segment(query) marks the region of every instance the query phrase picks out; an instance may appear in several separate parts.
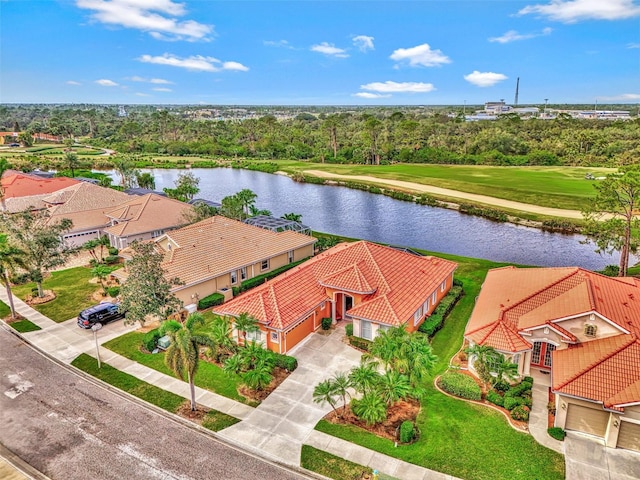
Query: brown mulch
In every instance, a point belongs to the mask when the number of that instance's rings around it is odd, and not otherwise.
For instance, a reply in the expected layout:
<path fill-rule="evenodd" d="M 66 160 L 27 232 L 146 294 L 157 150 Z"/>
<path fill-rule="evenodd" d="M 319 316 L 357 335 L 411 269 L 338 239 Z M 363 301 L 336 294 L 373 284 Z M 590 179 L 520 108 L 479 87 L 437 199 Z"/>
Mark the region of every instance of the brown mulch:
<path fill-rule="evenodd" d="M 16 319 L 12 318 L 11 314 L 10 314 L 2 320 L 9 324 L 17 322 L 24 320 L 26 320 L 26 318 L 22 316 L 18 313 L 16 311 Z"/>
<path fill-rule="evenodd" d="M 279 367 L 275 367 L 272 373 L 273 379 L 269 385 L 264 389 L 259 391 L 250 389 L 244 385 L 238 386 L 238 393 L 244 397 L 250 400 L 261 402 L 264 400 L 288 377 L 290 373 Z"/>
<path fill-rule="evenodd" d="M 27 295 L 25 302 L 29 305 L 37 305 L 46 303 L 51 301 L 56 298 L 56 294 L 51 290 L 44 290 L 44 296 L 40 297 L 31 295 Z"/>
<path fill-rule="evenodd" d="M 401 423 L 408 420 L 415 422 L 420 410 L 420 403 L 414 400 L 410 399 L 400 401 L 388 408 L 386 421 L 373 425 L 368 425 L 354 415 L 348 404 L 344 412 L 342 407 L 338 407 L 338 416 L 333 410 L 323 418 L 331 423 L 338 424 L 349 424 L 357 426 L 366 430 L 378 436 L 394 441 L 398 440 L 397 431 Z"/>
<path fill-rule="evenodd" d="M 548 412 L 548 428 L 554 427 L 555 425 L 555 410 Z M 551 402 L 555 402 L 554 394 L 551 391 L 551 389 L 548 389 L 548 401 Z"/>

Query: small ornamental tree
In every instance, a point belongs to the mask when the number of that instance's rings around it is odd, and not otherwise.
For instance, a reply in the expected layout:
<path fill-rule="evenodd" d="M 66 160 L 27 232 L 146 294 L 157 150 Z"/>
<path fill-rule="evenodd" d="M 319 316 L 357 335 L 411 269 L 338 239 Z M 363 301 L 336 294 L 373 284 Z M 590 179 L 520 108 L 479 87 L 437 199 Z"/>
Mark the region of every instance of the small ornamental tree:
<path fill-rule="evenodd" d="M 163 320 L 169 315 L 179 310 L 182 306 L 182 302 L 170 292 L 172 288 L 183 283 L 177 278 L 171 279 L 166 278 L 165 273 L 162 267 L 163 255 L 155 250 L 153 243 L 146 243 L 134 242 L 131 247 L 134 253 L 132 259 L 127 262 L 128 277 L 120 291 L 122 299 L 120 308 L 126 312 L 126 321 L 130 323 L 139 322 L 142 326 L 149 317 L 154 317 Z"/>
<path fill-rule="evenodd" d="M 8 243 L 6 235 L 0 235 L 0 281 L 5 287 L 9 303 L 12 319 L 17 319 L 11 288 L 11 282 L 9 278 L 10 274 L 14 273 L 16 268 L 24 268 L 25 264 L 24 259 L 24 252 L 21 250 Z"/>

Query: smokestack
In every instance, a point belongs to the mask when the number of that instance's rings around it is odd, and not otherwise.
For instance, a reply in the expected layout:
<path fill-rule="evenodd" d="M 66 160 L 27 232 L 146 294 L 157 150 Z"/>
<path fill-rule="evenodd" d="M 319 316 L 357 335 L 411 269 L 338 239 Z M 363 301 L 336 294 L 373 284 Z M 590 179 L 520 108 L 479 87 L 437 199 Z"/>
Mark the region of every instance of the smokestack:
<path fill-rule="evenodd" d="M 516 107 L 518 106 L 519 88 L 519 76 L 517 79 L 515 94 L 515 98 L 514 105 Z"/>

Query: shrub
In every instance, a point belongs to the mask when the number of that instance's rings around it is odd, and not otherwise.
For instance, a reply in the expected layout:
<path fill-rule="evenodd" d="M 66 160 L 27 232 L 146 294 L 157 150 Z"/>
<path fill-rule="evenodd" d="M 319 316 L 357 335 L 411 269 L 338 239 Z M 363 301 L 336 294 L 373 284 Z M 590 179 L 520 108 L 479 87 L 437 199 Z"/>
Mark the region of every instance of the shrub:
<path fill-rule="evenodd" d="M 531 383 L 529 384 L 533 385 L 534 381 L 533 377 L 529 376 L 527 376 L 523 378 L 522 382 Z"/>
<path fill-rule="evenodd" d="M 16 285 L 20 285 L 28 283 L 30 280 L 29 274 L 27 273 L 19 273 L 21 274 L 16 274 L 11 277 L 10 280 L 12 284 Z"/>
<path fill-rule="evenodd" d="M 503 403 L 504 408 L 510 411 L 519 406 L 525 405 L 524 404 L 524 400 L 520 397 L 516 397 L 506 396 L 505 394 L 504 401 L 504 405 Z"/>
<path fill-rule="evenodd" d="M 521 405 L 516 407 L 511 411 L 511 417 L 515 420 L 524 421 L 528 421 L 529 419 L 529 414 L 530 410 L 528 406 Z"/>
<path fill-rule="evenodd" d="M 198 309 L 203 310 L 210 307 L 223 304 L 225 298 L 223 294 L 217 292 L 212 294 L 205 297 L 198 302 Z"/>
<path fill-rule="evenodd" d="M 323 317 L 321 321 L 322 329 L 325 330 L 329 330 L 331 326 L 332 323 L 332 319 L 329 317 Z"/>
<path fill-rule="evenodd" d="M 504 406 L 504 399 L 500 394 L 495 391 L 492 390 L 488 392 L 486 396 L 486 400 L 496 405 L 500 406 Z"/>
<path fill-rule="evenodd" d="M 345 325 L 345 331 L 346 335 L 350 337 L 353 336 L 353 328 L 354 328 L 352 323 L 348 323 L 350 324 Z"/>
<path fill-rule="evenodd" d="M 275 366 L 285 369 L 289 372 L 293 372 L 297 368 L 298 364 L 296 357 L 288 356 L 283 354 L 275 353 Z"/>
<path fill-rule="evenodd" d="M 146 333 L 143 338 L 142 342 L 144 347 L 147 351 L 152 352 L 156 348 L 158 340 L 161 336 L 158 329 L 154 329 Z"/>
<path fill-rule="evenodd" d="M 452 372 L 450 371 L 443 374 L 438 381 L 438 386 L 446 392 L 459 397 L 472 400 L 481 400 L 481 390 L 477 383 L 469 376 L 456 372 Z"/>
<path fill-rule="evenodd" d="M 372 342 L 368 340 L 355 336 L 350 336 L 349 339 L 350 344 L 356 348 L 369 352 L 370 346 Z"/>
<path fill-rule="evenodd" d="M 118 263 L 119 259 L 120 258 L 116 255 L 110 255 L 104 258 L 106 259 L 104 260 L 106 264 L 113 264 Z"/>
<path fill-rule="evenodd" d="M 440 302 L 432 313 L 419 327 L 419 331 L 431 337 L 442 327 L 445 319 L 464 292 L 461 286 L 453 286 L 448 293 Z"/>
<path fill-rule="evenodd" d="M 496 391 L 504 393 L 508 391 L 511 387 L 511 385 L 507 382 L 502 380 L 497 382 L 496 383 L 493 387 Z"/>
<path fill-rule="evenodd" d="M 550 436 L 555 439 L 561 441 L 563 441 L 566 436 L 566 432 L 561 428 L 557 427 L 552 427 L 547 429 L 547 431 Z"/>
<path fill-rule="evenodd" d="M 109 255 L 113 255 L 112 256 L 118 255 L 119 251 L 117 248 L 113 247 L 109 247 L 108 251 Z"/>
<path fill-rule="evenodd" d="M 234 296 L 245 291 L 253 288 L 264 283 L 268 280 L 275 277 L 280 274 L 302 263 L 306 260 L 306 258 L 299 261 L 288 264 L 283 266 L 261 275 L 245 280 L 241 283 L 239 287 L 233 287 Z"/>
<path fill-rule="evenodd" d="M 410 443 L 415 437 L 415 430 L 414 423 L 410 421 L 404 421 L 400 426 L 400 430 L 399 435 L 401 443 Z"/>
<path fill-rule="evenodd" d="M 106 289 L 109 296 L 114 298 L 118 296 L 120 292 L 120 287 L 109 287 Z"/>

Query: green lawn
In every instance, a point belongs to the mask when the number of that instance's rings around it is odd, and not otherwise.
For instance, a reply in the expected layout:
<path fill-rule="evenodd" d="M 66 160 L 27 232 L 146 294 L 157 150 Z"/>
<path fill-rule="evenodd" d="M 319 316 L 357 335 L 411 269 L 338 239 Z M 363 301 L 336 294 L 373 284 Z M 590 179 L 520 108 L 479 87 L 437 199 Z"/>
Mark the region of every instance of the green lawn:
<path fill-rule="evenodd" d="M 11 313 L 10 307 L 4 303 L 0 301 L 0 318 L 4 318 L 10 315 Z"/>
<path fill-rule="evenodd" d="M 89 374 L 135 396 L 172 413 L 176 413 L 182 404 L 186 401 L 183 397 L 161 389 L 114 368 L 107 364 L 102 363 L 102 367 L 98 368 L 96 359 L 86 354 L 82 354 L 73 360 L 72 365 Z M 206 428 L 216 432 L 240 421 L 236 418 L 217 411 L 213 410 L 206 414 L 202 424 Z"/>
<path fill-rule="evenodd" d="M 363 466 L 307 445 L 303 445 L 302 448 L 300 465 L 304 468 L 320 474 L 335 480 L 353 480 L 362 478 L 363 473 L 371 474 L 373 471 L 371 468 Z"/>
<path fill-rule="evenodd" d="M 40 313 L 57 322 L 61 322 L 77 316 L 80 311 L 96 303 L 90 296 L 99 289 L 98 285 L 88 283 L 93 276 L 90 268 L 82 267 L 76 267 L 60 271 L 54 272 L 44 282 L 44 289 L 53 290 L 57 296 L 55 300 L 44 304 L 34 306 Z M 32 291 L 36 283 L 28 283 L 23 285 L 18 285 L 13 288 L 13 292 L 20 298 L 24 300 Z"/>
<path fill-rule="evenodd" d="M 614 169 L 578 167 L 505 167 L 470 165 L 399 164 L 378 166 L 364 165 L 339 165 L 284 161 L 278 161 L 284 171 L 291 172 L 306 170 L 320 170 L 345 175 L 364 175 L 387 179 L 399 180 L 434 186 L 548 207 L 579 210 L 585 206 L 589 198 L 595 196 L 594 181 L 584 180 L 585 173 L 592 173 L 596 176 L 604 176 Z"/>
<path fill-rule="evenodd" d="M 104 344 L 105 347 L 123 356 L 148 367 L 171 376 L 175 376 L 171 370 L 164 364 L 164 353 L 151 354 L 142 352 L 140 348 L 142 344 L 143 333 L 137 332 L 131 332 L 114 339 Z M 240 402 L 249 403 L 244 397 L 238 394 L 237 388 L 241 381 L 239 376 L 226 374 L 217 366 L 201 360 L 195 379 L 195 384 L 200 387 Z"/>
<path fill-rule="evenodd" d="M 376 436 L 356 427 L 334 425 L 321 420 L 316 428 L 321 431 L 394 457 L 454 476 L 472 480 L 488 479 L 503 480 L 532 479 L 564 479 L 564 457 L 538 444 L 531 436 L 512 429 L 501 414 L 489 408 L 469 403 L 443 395 L 434 388 L 431 381 L 417 421 L 421 434 L 421 439 L 413 445 L 394 447 L 393 442 Z M 434 369 L 432 379 L 447 368 L 449 360 L 461 345 L 464 328 L 469 317 L 487 270 L 502 265 L 483 260 L 463 258 L 449 255 L 439 255 L 460 262 L 455 277 L 463 281 L 466 294 L 458 303 L 439 332 L 435 336 L 432 343 L 434 351 L 438 356 L 438 361 Z"/>
<path fill-rule="evenodd" d="M 19 332 L 24 333 L 41 330 L 41 327 L 28 320 L 25 319 L 10 323 L 10 327 Z"/>

